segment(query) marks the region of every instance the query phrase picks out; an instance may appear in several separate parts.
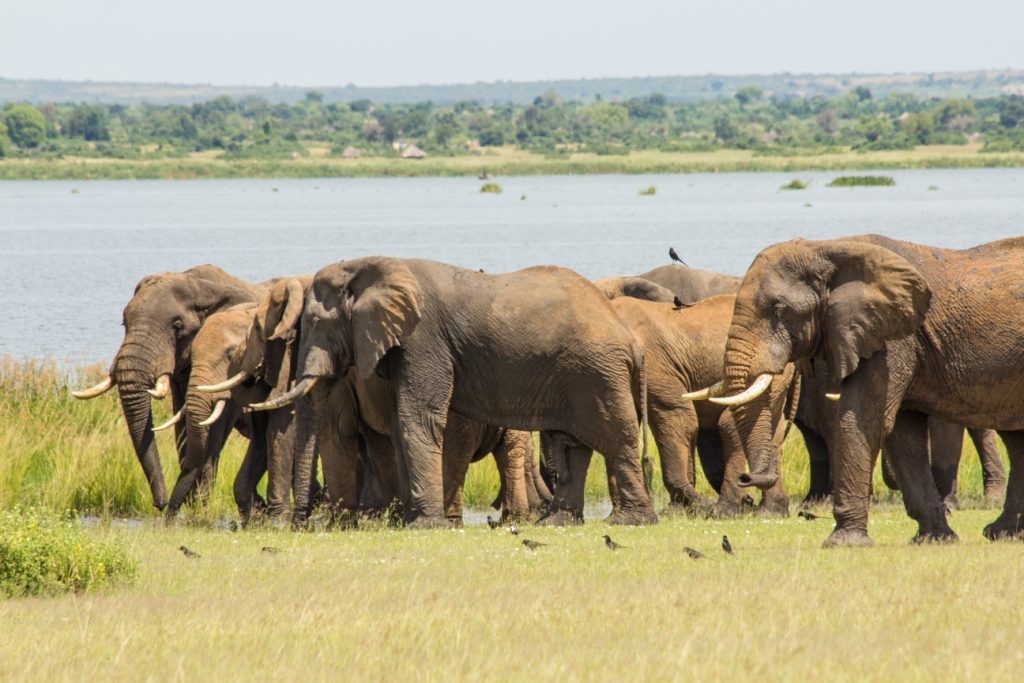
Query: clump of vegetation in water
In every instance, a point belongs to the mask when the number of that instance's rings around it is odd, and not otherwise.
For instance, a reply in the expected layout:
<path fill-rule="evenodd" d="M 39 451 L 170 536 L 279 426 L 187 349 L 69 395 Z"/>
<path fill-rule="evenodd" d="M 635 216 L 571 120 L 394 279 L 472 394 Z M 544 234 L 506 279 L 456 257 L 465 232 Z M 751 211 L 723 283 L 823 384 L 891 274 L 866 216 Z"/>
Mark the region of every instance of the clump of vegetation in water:
<path fill-rule="evenodd" d="M 939 187 L 935 185 L 931 185 L 926 189 L 929 191 L 938 191 Z"/>
<path fill-rule="evenodd" d="M 480 193 L 491 194 L 500 194 L 502 191 L 502 187 L 498 183 L 492 182 L 487 182 L 482 185 L 480 189 Z"/>
<path fill-rule="evenodd" d="M 839 176 L 831 181 L 827 187 L 843 187 L 866 186 L 893 186 L 896 184 L 894 178 L 887 176 Z"/>
<path fill-rule="evenodd" d="M 652 196 L 656 194 L 656 188 L 654 185 L 649 185 L 646 189 L 642 189 L 638 192 L 640 196 Z"/>
<path fill-rule="evenodd" d="M 15 509 L 0 513 L 0 595 L 15 597 L 30 595 L 52 595 L 70 592 L 80 593 L 111 583 L 130 583 L 136 578 L 137 564 L 128 555 L 121 542 L 94 542 L 74 518 L 64 517 L 42 509 Z"/>
<path fill-rule="evenodd" d="M 807 188 L 809 184 L 809 182 L 802 181 L 798 179 L 794 179 L 788 183 L 784 185 L 779 189 L 784 190 L 803 190 Z"/>

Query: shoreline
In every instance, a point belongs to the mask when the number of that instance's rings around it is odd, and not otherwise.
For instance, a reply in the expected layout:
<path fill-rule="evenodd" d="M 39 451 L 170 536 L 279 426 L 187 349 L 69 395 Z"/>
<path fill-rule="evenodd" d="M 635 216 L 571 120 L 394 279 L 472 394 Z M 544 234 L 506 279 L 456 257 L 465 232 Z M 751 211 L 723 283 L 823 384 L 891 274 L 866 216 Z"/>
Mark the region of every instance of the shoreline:
<path fill-rule="evenodd" d="M 388 157 L 345 159 L 316 153 L 322 150 L 311 149 L 311 156 L 285 160 L 228 160 L 207 156 L 130 160 L 105 158 L 15 159 L 0 160 L 0 180 L 172 180 L 260 178 L 264 179 L 430 177 L 471 177 L 487 173 L 489 177 L 544 175 L 623 175 L 754 172 L 786 172 L 996 168 L 1024 168 L 1024 152 L 982 153 L 978 144 L 953 146 L 920 146 L 912 150 L 856 152 L 845 149 L 788 156 L 759 154 L 746 150 L 719 150 L 708 152 L 677 152 L 639 151 L 621 155 L 598 155 L 586 152 L 544 155 L 506 148 L 481 154 L 408 160 Z"/>

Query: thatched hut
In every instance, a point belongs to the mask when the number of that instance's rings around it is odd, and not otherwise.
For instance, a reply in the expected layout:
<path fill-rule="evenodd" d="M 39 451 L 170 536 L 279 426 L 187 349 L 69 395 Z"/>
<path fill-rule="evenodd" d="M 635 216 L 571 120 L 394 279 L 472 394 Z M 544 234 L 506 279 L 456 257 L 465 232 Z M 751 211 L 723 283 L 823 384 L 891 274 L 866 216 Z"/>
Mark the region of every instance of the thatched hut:
<path fill-rule="evenodd" d="M 356 148 L 352 146 L 348 146 L 342 151 L 341 157 L 347 159 L 357 159 L 361 157 L 360 151 Z"/>
<path fill-rule="evenodd" d="M 426 157 L 426 153 L 415 145 L 409 145 L 401 154 L 401 158 L 406 159 L 422 159 Z"/>

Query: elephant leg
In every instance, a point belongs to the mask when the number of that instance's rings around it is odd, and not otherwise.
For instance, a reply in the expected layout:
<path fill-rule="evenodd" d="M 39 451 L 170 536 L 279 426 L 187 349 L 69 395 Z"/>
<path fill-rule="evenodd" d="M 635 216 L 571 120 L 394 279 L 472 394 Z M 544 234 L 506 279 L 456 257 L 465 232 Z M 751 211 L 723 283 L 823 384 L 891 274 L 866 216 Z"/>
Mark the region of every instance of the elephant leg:
<path fill-rule="evenodd" d="M 712 509 L 712 514 L 717 517 L 730 517 L 742 513 L 745 498 L 747 494 L 745 489 L 739 485 L 739 476 L 746 471 L 746 455 L 742 439 L 737 427 L 732 410 L 724 410 L 720 416 L 718 422 L 718 430 L 723 446 L 723 474 L 719 497 Z"/>
<path fill-rule="evenodd" d="M 536 514 L 542 513 L 547 507 L 551 500 L 551 493 L 543 478 L 538 461 L 534 454 L 534 444 L 532 434 L 523 432 L 526 434 L 524 457 L 525 457 L 524 470 L 526 481 L 526 487 L 529 511 Z"/>
<path fill-rule="evenodd" d="M 502 501 L 502 519 L 524 518 L 529 514 L 530 504 L 528 492 L 529 486 L 527 474 L 528 460 L 532 461 L 532 435 L 528 432 L 513 430 L 505 430 L 493 452 L 495 458 L 503 475 L 504 485 L 504 497 Z"/>
<path fill-rule="evenodd" d="M 463 507 L 464 485 L 469 465 L 475 453 L 469 437 L 474 436 L 472 428 L 465 432 L 453 433 L 452 422 L 461 418 L 449 416 L 448 428 L 445 433 L 442 465 L 443 469 L 444 508 L 446 517 L 454 526 L 461 526 L 463 522 Z M 499 473 L 503 471 L 499 459 Z"/>
<path fill-rule="evenodd" d="M 1002 514 L 992 523 L 986 526 L 983 533 L 990 540 L 1020 537 L 1024 528 L 1024 478 L 1024 431 L 999 431 L 1006 447 L 1010 463 L 1005 499 Z"/>
<path fill-rule="evenodd" d="M 946 521 L 947 510 L 931 476 L 929 464 L 928 439 L 929 428 L 927 415 L 913 411 L 901 410 L 897 413 L 893 430 L 886 439 L 885 445 L 903 495 L 904 505 L 909 516 L 919 523 L 919 530 L 913 540 L 917 542 L 940 541 L 946 542 L 957 540 L 957 536 L 948 525 Z"/>
<path fill-rule="evenodd" d="M 554 437 L 550 432 L 544 431 L 539 432 L 539 439 L 540 457 L 539 468 L 542 480 L 550 492 L 554 492 L 557 478 L 557 472 L 554 464 L 550 456 L 553 447 L 552 442 Z"/>
<path fill-rule="evenodd" d="M 999 452 L 996 440 L 996 431 L 988 429 L 969 429 L 968 432 L 974 444 L 981 462 L 984 486 L 984 492 L 986 503 L 991 508 L 1002 504 L 1006 487 L 1006 473 Z"/>
<path fill-rule="evenodd" d="M 442 457 L 443 433 L 448 409 L 431 411 L 426 405 L 410 410 L 399 397 L 399 415 L 411 414 L 418 415 L 418 419 L 402 420 L 393 437 L 408 476 L 409 486 L 407 507 L 405 511 L 405 523 L 416 528 L 447 527 L 449 523 L 445 515 L 444 496 L 444 483 Z"/>
<path fill-rule="evenodd" d="M 295 452 L 295 425 L 289 409 L 278 409 L 267 414 L 265 429 L 266 454 L 265 459 L 268 477 L 267 486 L 268 514 L 273 517 L 283 519 L 288 517 L 291 511 L 290 494 L 294 484 Z M 316 481 L 314 475 L 310 481 Z M 254 421 L 254 428 L 258 425 Z"/>
<path fill-rule="evenodd" d="M 209 427 L 206 441 L 207 447 L 202 449 L 194 447 L 188 450 L 184 459 L 181 463 L 181 468 L 166 509 L 166 515 L 168 519 L 175 517 L 183 504 L 196 488 L 203 470 L 207 466 L 211 450 L 220 448 L 224 440 L 223 420 Z"/>
<path fill-rule="evenodd" d="M 593 430 L 592 436 L 578 435 L 580 441 L 588 444 L 604 455 L 610 482 L 613 482 L 617 491 L 616 504 L 607 520 L 610 524 L 637 525 L 657 523 L 658 519 L 654 510 L 652 497 L 645 484 L 640 451 L 641 437 L 646 438 L 641 432 L 630 391 L 625 391 L 625 400 L 620 403 L 624 407 L 617 416 L 614 412 L 597 425 L 586 425 Z"/>
<path fill-rule="evenodd" d="M 709 484 L 716 492 L 720 492 L 725 474 L 725 463 L 724 448 L 721 437 L 717 429 L 699 429 L 696 435 L 696 448 L 700 461 L 702 470 Z M 690 457 L 692 474 L 695 475 L 693 452 L 691 447 Z M 693 476 L 690 483 L 695 486 L 697 482 Z"/>
<path fill-rule="evenodd" d="M 804 505 L 822 502 L 831 496 L 832 489 L 830 460 L 828 446 L 823 436 L 814 430 L 799 422 L 795 422 L 803 437 L 809 457 L 810 484 L 807 494 L 803 501 Z"/>
<path fill-rule="evenodd" d="M 686 510 L 706 508 L 711 504 L 697 492 L 694 486 L 695 479 L 692 459 L 693 443 L 697 430 L 696 414 L 692 405 L 676 410 L 649 409 L 650 428 L 659 452 L 663 482 L 669 494 L 669 507 Z"/>
<path fill-rule="evenodd" d="M 958 470 L 963 447 L 963 427 L 932 417 L 928 421 L 928 436 L 932 476 L 940 498 L 949 510 L 959 509 L 960 505 L 956 495 Z"/>
<path fill-rule="evenodd" d="M 893 491 L 900 491 L 900 485 L 890 455 L 883 446 L 881 457 L 881 469 L 883 480 L 887 488 Z"/>
<path fill-rule="evenodd" d="M 782 447 L 788 433 L 788 424 L 780 414 L 777 419 L 771 445 L 775 462 L 775 471 L 781 473 L 773 486 L 763 491 L 761 501 L 757 509 L 758 513 L 763 515 L 789 517 L 789 498 L 786 492 L 782 475 Z"/>
<path fill-rule="evenodd" d="M 570 524 L 579 524 L 583 522 L 584 514 L 585 483 L 593 451 L 588 447 L 573 443 L 563 435 L 549 441 L 549 457 L 558 474 L 548 512 L 537 524 L 559 526 Z"/>
<path fill-rule="evenodd" d="M 248 445 L 245 457 L 233 483 L 233 496 L 243 525 L 248 523 L 254 511 L 258 508 L 256 488 L 260 480 L 267 469 L 267 455 L 266 444 L 260 429 L 254 429 Z"/>

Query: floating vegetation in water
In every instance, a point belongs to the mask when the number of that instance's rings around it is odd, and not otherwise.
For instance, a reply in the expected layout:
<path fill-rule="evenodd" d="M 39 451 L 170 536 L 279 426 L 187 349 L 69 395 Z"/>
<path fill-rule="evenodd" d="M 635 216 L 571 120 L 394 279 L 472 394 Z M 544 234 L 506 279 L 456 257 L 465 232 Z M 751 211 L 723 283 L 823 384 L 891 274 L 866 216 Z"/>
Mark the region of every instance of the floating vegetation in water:
<path fill-rule="evenodd" d="M 641 189 L 638 194 L 641 196 L 652 196 L 656 194 L 656 188 L 654 185 L 650 185 L 645 189 Z"/>
<path fill-rule="evenodd" d="M 521 202 L 522 201 L 524 201 L 527 199 L 527 195 L 526 194 L 522 194 L 520 197 Z"/>
<path fill-rule="evenodd" d="M 780 190 L 803 190 L 807 188 L 809 184 L 809 181 L 802 181 L 798 179 L 793 179 L 788 183 L 782 186 L 781 186 Z"/>
<path fill-rule="evenodd" d="M 931 185 L 926 189 L 929 191 L 938 191 L 939 187 L 935 185 Z"/>
<path fill-rule="evenodd" d="M 500 194 L 502 191 L 502 187 L 498 183 L 494 182 L 487 182 L 482 185 L 480 189 L 480 193 L 496 194 Z"/>
<path fill-rule="evenodd" d="M 893 186 L 896 184 L 894 178 L 887 176 L 839 176 L 831 181 L 827 187 L 877 186 Z"/>

